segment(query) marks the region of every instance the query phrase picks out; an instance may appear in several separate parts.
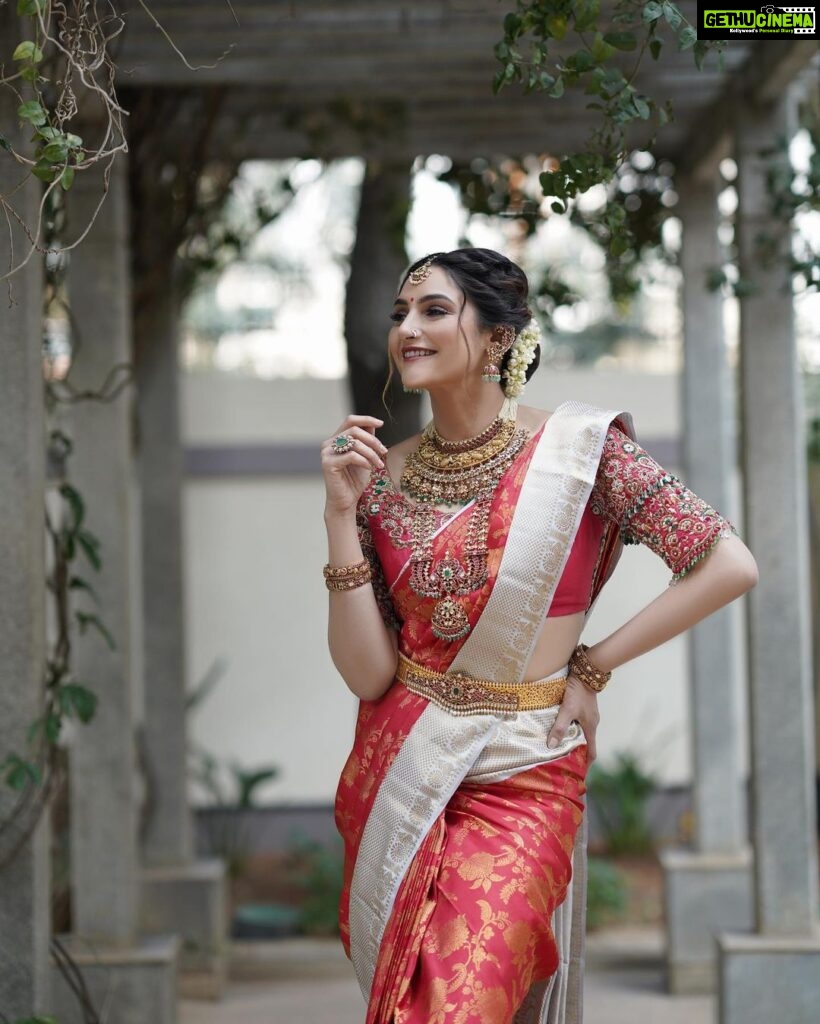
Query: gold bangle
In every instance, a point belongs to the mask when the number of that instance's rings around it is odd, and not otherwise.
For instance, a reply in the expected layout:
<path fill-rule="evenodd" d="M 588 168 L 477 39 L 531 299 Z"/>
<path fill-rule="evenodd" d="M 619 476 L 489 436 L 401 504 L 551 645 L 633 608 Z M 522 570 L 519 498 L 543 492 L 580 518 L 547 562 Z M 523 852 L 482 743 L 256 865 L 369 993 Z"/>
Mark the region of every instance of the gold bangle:
<path fill-rule="evenodd" d="M 351 590 L 367 584 L 371 582 L 371 575 L 369 571 L 361 576 L 353 576 L 343 579 L 335 579 L 329 578 L 325 581 L 328 590 L 332 591 L 341 592 Z"/>
<path fill-rule="evenodd" d="M 372 570 L 369 562 L 366 558 L 355 564 L 334 567 L 329 564 L 325 565 L 323 571 L 327 590 L 340 592 L 354 589 L 372 581 Z"/>
<path fill-rule="evenodd" d="M 329 563 L 324 566 L 323 571 L 325 579 L 336 579 L 359 575 L 370 570 L 370 564 L 366 558 L 354 564 L 333 567 Z"/>
<path fill-rule="evenodd" d="M 601 692 L 604 688 L 612 675 L 612 670 L 605 672 L 592 664 L 587 655 L 588 645 L 584 644 L 578 644 L 573 652 L 569 665 L 569 674 L 574 675 L 596 692 Z"/>

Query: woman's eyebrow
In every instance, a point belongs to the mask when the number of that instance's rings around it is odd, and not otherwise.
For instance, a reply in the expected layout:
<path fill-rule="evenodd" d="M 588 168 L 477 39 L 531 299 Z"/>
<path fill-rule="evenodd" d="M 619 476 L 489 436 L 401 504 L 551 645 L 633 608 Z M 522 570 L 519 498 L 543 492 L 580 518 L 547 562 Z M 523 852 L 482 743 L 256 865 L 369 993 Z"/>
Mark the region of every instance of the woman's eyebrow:
<path fill-rule="evenodd" d="M 442 293 L 431 293 L 421 297 L 417 300 L 420 302 L 435 298 L 444 299 L 451 302 L 453 301 L 450 297 Z M 394 301 L 394 305 L 400 304 L 409 305 L 406 299 L 398 298 Z"/>

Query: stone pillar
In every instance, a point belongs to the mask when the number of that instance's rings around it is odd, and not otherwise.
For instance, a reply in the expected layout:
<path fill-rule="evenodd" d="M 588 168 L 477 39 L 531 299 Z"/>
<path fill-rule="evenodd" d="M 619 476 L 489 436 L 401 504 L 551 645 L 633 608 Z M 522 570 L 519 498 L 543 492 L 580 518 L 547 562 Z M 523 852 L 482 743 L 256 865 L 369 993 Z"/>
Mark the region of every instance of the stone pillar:
<path fill-rule="evenodd" d="M 86 501 L 88 528 L 99 538 L 102 569 L 93 583 L 100 600 L 99 613 L 116 646 L 112 651 L 95 629 L 75 639 L 75 674 L 99 696 L 94 721 L 76 733 L 70 754 L 72 900 L 73 952 L 99 1009 L 106 1001 L 111 1018 L 125 1022 L 148 1020 L 171 1024 L 177 1018 L 175 1004 L 177 939 L 166 938 L 145 942 L 138 939 L 137 797 L 134 732 L 136 679 L 134 593 L 140 593 L 132 574 L 134 539 L 133 384 L 108 401 L 81 401 L 71 408 L 70 427 L 74 443 L 70 474 Z M 68 282 L 74 329 L 70 384 L 79 391 L 98 391 L 115 366 L 130 372 L 131 338 L 125 157 L 119 155 L 111 171 L 109 192 L 87 237 L 71 253 Z M 101 174 L 79 173 L 68 198 L 69 235 L 76 237 L 90 221 L 103 187 Z M 61 1024 L 81 1020 L 80 1008 L 61 979 L 55 991 Z"/>
<path fill-rule="evenodd" d="M 0 722 L 0 764 L 11 751 L 26 755 L 26 730 L 38 714 L 45 673 L 45 638 L 44 479 L 45 453 L 42 363 L 42 258 L 35 256 L 22 271 L 0 285 L 0 566 Z M 44 822 L 0 872 L 0 1007 L 11 1021 L 48 1011 L 48 956 L 50 900 L 46 826 Z M 33 177 L 17 190 L 26 173 L 6 151 L 0 149 L 0 194 L 11 197 L 12 205 L 27 225 L 35 225 L 40 188 Z M 0 269 L 9 271 L 12 251 L 17 262 L 25 255 L 29 244 L 21 227 L 11 218 L 0 218 Z M 0 123 L 12 146 L 26 151 L 30 132 L 17 130 L 17 97 L 10 89 L 0 91 Z M 0 7 L 0 40 L 23 39 L 11 7 Z M 10 814 L 19 797 L 0 778 L 0 822 Z M 7 832 L 0 841 L 0 858 L 7 854 L 14 837 Z"/>
<path fill-rule="evenodd" d="M 661 854 L 665 879 L 668 988 L 675 993 L 709 992 L 716 987 L 716 959 L 713 936 L 720 930 L 750 928 L 752 915 L 751 858 L 747 840 L 744 792 L 740 781 L 738 716 L 734 689 L 735 665 L 732 642 L 732 609 L 726 607 L 696 625 L 688 634 L 689 642 L 694 829 L 693 849 L 668 849 Z M 678 183 L 681 197 L 680 216 L 684 227 L 682 259 L 684 330 L 684 363 L 681 384 L 686 481 L 692 489 L 733 521 L 729 487 L 734 466 L 734 401 L 723 336 L 722 297 L 706 288 L 706 269 L 724 261 L 717 236 L 717 175 L 708 181 L 687 179 Z"/>
<path fill-rule="evenodd" d="M 147 865 L 173 865 L 188 862 L 192 856 L 192 825 L 187 796 L 185 733 L 185 670 L 181 522 L 182 447 L 180 443 L 177 353 L 177 306 L 174 301 L 170 267 L 165 287 L 154 291 L 148 308 L 138 311 L 135 318 L 140 338 L 136 368 L 138 387 L 138 452 L 142 502 L 142 548 L 145 690 L 145 735 L 151 805 L 141 843 Z"/>
<path fill-rule="evenodd" d="M 765 184 L 767 159 L 758 155 L 784 133 L 791 134 L 791 107 L 788 96 L 764 106 L 741 102 L 736 110 L 739 205 L 737 219 L 741 275 L 755 291 L 741 299 L 741 408 L 747 542 L 758 562 L 761 579 L 748 596 L 752 798 L 754 859 L 755 933 L 720 936 L 720 1024 L 768 1024 L 772 1019 L 797 1024 L 816 1022 L 820 995 L 820 937 L 818 930 L 816 811 L 813 778 L 813 715 L 810 672 L 807 492 L 803 407 L 793 325 L 793 302 L 786 268 L 790 225 L 772 216 Z M 773 241 L 780 255 L 770 265 L 761 265 L 758 254 L 761 235 Z"/>
<path fill-rule="evenodd" d="M 147 933 L 177 932 L 184 939 L 180 965 L 182 990 L 188 996 L 218 997 L 225 984 L 227 927 L 225 867 L 220 860 L 194 861 L 191 818 L 187 797 L 185 691 L 186 687 L 181 508 L 183 472 L 179 421 L 178 306 L 173 287 L 173 271 L 171 266 L 152 288 L 150 301 L 138 302 L 134 318 L 137 348 L 138 416 L 138 447 L 142 505 L 142 552 L 144 645 L 145 740 L 148 804 L 142 845 L 144 861 L 141 894 L 141 928 Z"/>

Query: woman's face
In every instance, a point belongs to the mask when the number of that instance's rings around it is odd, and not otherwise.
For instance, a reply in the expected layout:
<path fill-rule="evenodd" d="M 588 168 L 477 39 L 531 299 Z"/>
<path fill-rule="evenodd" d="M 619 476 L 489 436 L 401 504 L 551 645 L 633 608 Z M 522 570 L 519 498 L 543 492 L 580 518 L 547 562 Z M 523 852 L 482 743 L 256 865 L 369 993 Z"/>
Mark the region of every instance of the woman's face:
<path fill-rule="evenodd" d="M 480 331 L 477 323 L 475 307 L 467 300 L 459 326 L 458 319 L 464 296 L 443 268 L 433 265 L 427 278 L 416 286 L 407 279 L 397 296 L 391 316 L 394 324 L 389 333 L 389 352 L 400 373 L 404 386 L 432 390 L 455 384 L 463 386 L 467 377 L 479 379 L 486 359 L 486 348 L 491 339 L 492 329 Z"/>

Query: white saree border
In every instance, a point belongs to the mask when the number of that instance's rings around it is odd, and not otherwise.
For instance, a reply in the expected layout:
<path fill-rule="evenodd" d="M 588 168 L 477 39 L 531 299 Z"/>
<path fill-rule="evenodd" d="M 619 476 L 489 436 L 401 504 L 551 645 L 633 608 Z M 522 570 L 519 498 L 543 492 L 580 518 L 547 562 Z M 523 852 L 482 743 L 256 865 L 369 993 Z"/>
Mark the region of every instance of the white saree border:
<path fill-rule="evenodd" d="M 608 424 L 618 412 L 602 410 L 579 401 L 562 402 L 547 422 L 530 463 L 512 521 L 498 574 L 486 608 L 450 668 L 482 678 L 521 681 L 566 561 L 592 487 Z M 488 744 L 514 716 L 496 715 L 455 716 L 431 702 L 420 716 L 379 787 L 360 842 L 350 890 L 350 942 L 352 962 L 365 1000 L 369 1000 L 380 944 L 402 879 L 429 829 Z M 546 761 L 567 753 L 563 746 L 539 758 Z M 539 1003 L 537 1022 L 547 1001 Z M 560 981 L 564 992 L 572 978 Z"/>
<path fill-rule="evenodd" d="M 451 666 L 451 671 L 461 671 L 478 678 L 522 682 L 552 598 L 565 566 L 595 478 L 609 423 L 622 412 L 602 409 L 573 399 L 560 404 L 547 422 L 532 459 L 515 508 L 498 575 L 481 618 Z"/>

